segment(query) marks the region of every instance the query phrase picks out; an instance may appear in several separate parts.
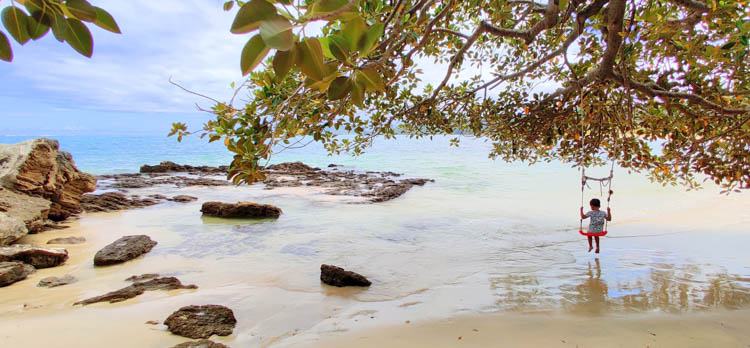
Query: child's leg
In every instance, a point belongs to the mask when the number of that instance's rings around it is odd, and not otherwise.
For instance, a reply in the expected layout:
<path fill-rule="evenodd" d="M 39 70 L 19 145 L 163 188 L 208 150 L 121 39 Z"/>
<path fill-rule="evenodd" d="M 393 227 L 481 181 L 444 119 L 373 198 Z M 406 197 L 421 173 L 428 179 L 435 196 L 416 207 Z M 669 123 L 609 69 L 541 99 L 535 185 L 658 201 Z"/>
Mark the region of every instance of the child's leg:
<path fill-rule="evenodd" d="M 595 238 L 596 244 L 596 248 L 595 253 L 599 253 L 599 238 L 597 235 Z"/>
<path fill-rule="evenodd" d="M 589 253 L 593 248 L 592 243 L 592 236 L 587 236 L 589 247 L 589 251 L 588 249 Z"/>

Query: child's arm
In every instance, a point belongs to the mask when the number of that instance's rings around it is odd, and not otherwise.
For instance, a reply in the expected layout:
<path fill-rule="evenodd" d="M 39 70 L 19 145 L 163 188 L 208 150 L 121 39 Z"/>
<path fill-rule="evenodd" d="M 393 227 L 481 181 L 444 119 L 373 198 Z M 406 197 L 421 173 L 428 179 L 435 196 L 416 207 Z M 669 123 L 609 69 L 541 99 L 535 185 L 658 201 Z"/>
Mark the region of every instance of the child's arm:
<path fill-rule="evenodd" d="M 611 212 L 610 208 L 608 206 L 607 211 L 607 216 L 606 220 L 608 221 L 612 221 Z"/>
<path fill-rule="evenodd" d="M 580 213 L 581 219 L 585 219 L 589 217 L 587 216 L 583 213 L 583 207 L 580 207 Z"/>

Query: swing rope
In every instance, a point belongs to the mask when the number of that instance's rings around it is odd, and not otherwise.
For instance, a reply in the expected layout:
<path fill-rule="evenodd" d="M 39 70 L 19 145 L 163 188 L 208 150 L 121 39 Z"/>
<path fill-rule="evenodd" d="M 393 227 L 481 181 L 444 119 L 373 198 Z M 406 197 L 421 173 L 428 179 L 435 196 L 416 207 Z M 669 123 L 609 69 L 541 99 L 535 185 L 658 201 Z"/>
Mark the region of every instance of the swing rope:
<path fill-rule="evenodd" d="M 611 188 L 612 186 L 613 171 L 615 163 L 615 158 L 613 157 L 609 173 L 609 176 L 600 178 L 587 176 L 585 170 L 585 166 L 581 164 L 581 207 L 583 207 L 585 203 L 585 188 L 588 187 L 588 181 L 595 181 L 599 182 L 600 188 L 600 195 L 603 195 L 603 188 L 606 186 L 608 190 L 607 203 L 607 208 L 609 211 L 611 199 L 613 192 Z M 608 221 L 605 219 L 604 231 L 595 233 L 587 232 L 583 232 L 583 218 L 581 218 L 579 222 L 579 233 L 586 236 L 605 236 L 607 233 Z M 583 161 L 585 157 L 584 145 L 585 143 L 584 122 L 584 118 L 582 114 L 581 119 L 581 160 Z M 615 153 L 616 153 L 618 144 L 615 138 Z"/>

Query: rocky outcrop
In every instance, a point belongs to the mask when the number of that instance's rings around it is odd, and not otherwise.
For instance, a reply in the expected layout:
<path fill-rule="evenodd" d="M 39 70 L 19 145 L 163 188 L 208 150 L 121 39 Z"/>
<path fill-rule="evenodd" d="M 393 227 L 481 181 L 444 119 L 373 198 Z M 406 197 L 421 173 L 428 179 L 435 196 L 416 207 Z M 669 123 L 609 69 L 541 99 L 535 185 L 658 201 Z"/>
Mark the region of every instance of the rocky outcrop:
<path fill-rule="evenodd" d="M 193 196 L 185 195 L 178 195 L 176 196 L 175 196 L 170 199 L 169 200 L 180 203 L 187 203 L 192 202 L 198 200 L 198 198 Z"/>
<path fill-rule="evenodd" d="M 148 236 L 144 235 L 135 235 L 133 236 L 125 236 L 106 246 L 95 254 L 94 261 L 94 266 L 102 266 L 122 263 L 135 258 L 150 251 L 157 243 Z"/>
<path fill-rule="evenodd" d="M 19 262 L 0 262 L 0 287 L 3 287 L 24 279 L 30 274 L 35 271 L 35 267 Z"/>
<path fill-rule="evenodd" d="M 145 207 L 160 203 L 160 200 L 156 198 L 146 198 L 142 199 L 136 196 L 131 196 L 130 198 L 123 194 L 118 192 L 108 192 L 99 195 L 87 194 L 82 196 L 81 205 L 82 209 L 87 212 L 101 212 L 122 210 Z"/>
<path fill-rule="evenodd" d="M 0 262 L 7 261 L 19 261 L 33 266 L 38 269 L 58 266 L 63 263 L 68 259 L 68 253 L 66 249 L 52 248 L 42 248 L 29 245 L 11 245 L 13 246 L 0 247 Z"/>
<path fill-rule="evenodd" d="M 229 181 L 203 177 L 192 177 L 179 175 L 159 174 L 117 174 L 113 175 L 107 175 L 99 176 L 101 189 L 117 189 L 119 190 L 150 187 L 156 185 L 173 185 L 177 187 L 200 186 L 228 186 L 232 184 Z"/>
<path fill-rule="evenodd" d="M 19 239 L 29 233 L 36 233 L 41 231 L 48 220 L 48 214 L 51 206 L 51 202 L 39 197 L 33 197 L 11 191 L 12 190 L 0 187 L 0 246 L 8 245 Z"/>
<path fill-rule="evenodd" d="M 92 175 L 79 171 L 76 167 L 70 154 L 66 152 L 59 151 L 59 144 L 56 140 L 42 138 L 23 142 L 13 145 L 0 144 L 0 186 L 29 196 L 38 197 L 51 201 L 48 216 L 51 220 L 59 221 L 80 212 L 79 202 L 82 194 L 94 191 L 96 187 L 96 180 Z"/>
<path fill-rule="evenodd" d="M 48 241 L 47 244 L 81 244 L 86 242 L 86 239 L 83 237 L 63 237 L 61 238 L 55 238 L 51 240 Z"/>
<path fill-rule="evenodd" d="M 189 173 L 212 174 L 226 174 L 228 171 L 228 166 L 213 167 L 207 166 L 199 166 L 181 165 L 168 161 L 164 161 L 157 165 L 143 165 L 140 169 L 140 173 L 170 173 L 185 172 Z"/>
<path fill-rule="evenodd" d="M 228 346 L 205 339 L 197 341 L 190 341 L 179 344 L 172 347 L 173 348 L 229 348 Z"/>
<path fill-rule="evenodd" d="M 201 211 L 204 215 L 225 218 L 277 218 L 281 215 L 282 211 L 280 208 L 270 205 L 251 202 L 225 203 L 219 202 L 207 202 L 202 205 Z"/>
<path fill-rule="evenodd" d="M 321 267 L 321 274 L 320 278 L 323 283 L 330 285 L 339 287 L 352 286 L 359 286 L 366 287 L 371 285 L 371 282 L 365 277 L 355 272 L 347 271 L 342 268 L 335 266 L 324 264 Z"/>
<path fill-rule="evenodd" d="M 41 279 L 37 285 L 39 287 L 45 287 L 49 288 L 67 285 L 73 283 L 77 281 L 77 279 L 71 275 L 66 275 L 62 277 L 48 277 Z"/>
<path fill-rule="evenodd" d="M 129 286 L 107 293 L 103 295 L 76 302 L 74 305 L 86 305 L 101 302 L 105 302 L 114 303 L 124 301 L 142 294 L 146 291 L 163 290 L 188 289 L 197 289 L 197 285 L 183 285 L 180 280 L 174 277 L 153 278 L 147 277 L 138 277 L 134 276 L 127 279 L 135 282 Z"/>
<path fill-rule="evenodd" d="M 171 314 L 164 322 L 170 332 L 177 335 L 194 339 L 201 338 L 208 338 L 214 334 L 221 336 L 226 336 L 231 334 L 236 323 L 236 320 L 231 309 L 218 305 L 204 305 L 202 306 L 186 306 Z"/>

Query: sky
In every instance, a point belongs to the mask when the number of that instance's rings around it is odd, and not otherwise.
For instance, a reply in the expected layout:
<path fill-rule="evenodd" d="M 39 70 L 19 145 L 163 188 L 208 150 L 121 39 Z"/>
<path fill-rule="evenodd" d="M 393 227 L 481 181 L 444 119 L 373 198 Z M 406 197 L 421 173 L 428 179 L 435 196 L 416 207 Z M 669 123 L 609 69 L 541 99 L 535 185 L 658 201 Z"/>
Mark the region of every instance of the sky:
<path fill-rule="evenodd" d="M 41 39 L 21 46 L 11 39 L 14 58 L 12 63 L 0 62 L 0 135 L 55 135 L 106 134 L 167 134 L 173 122 L 181 121 L 198 127 L 211 115 L 196 110 L 196 103 L 208 108 L 212 103 L 183 91 L 168 82 L 170 77 L 185 87 L 220 100 L 229 100 L 232 94 L 230 82 L 242 80 L 239 64 L 240 54 L 248 35 L 232 35 L 229 30 L 235 11 L 223 12 L 220 0 L 192 0 L 168 1 L 134 0 L 130 1 L 94 0 L 93 4 L 106 10 L 114 16 L 122 32 L 120 36 L 89 24 L 94 40 L 94 53 L 91 59 L 81 56 L 65 43 L 58 43 L 50 32 Z M 0 7 L 8 6 L 9 2 L 0 0 Z"/>

